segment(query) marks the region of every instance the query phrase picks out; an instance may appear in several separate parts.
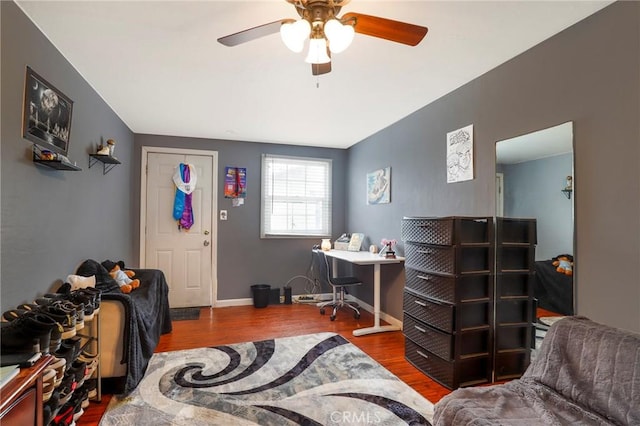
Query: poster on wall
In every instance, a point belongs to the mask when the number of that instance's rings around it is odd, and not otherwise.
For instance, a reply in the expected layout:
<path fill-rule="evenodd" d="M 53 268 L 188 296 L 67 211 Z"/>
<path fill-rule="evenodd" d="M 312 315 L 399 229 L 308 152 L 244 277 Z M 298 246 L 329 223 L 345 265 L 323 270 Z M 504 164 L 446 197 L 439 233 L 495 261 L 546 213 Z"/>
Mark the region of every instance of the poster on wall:
<path fill-rule="evenodd" d="M 225 198 L 232 199 L 232 205 L 235 207 L 243 204 L 246 197 L 246 168 L 226 166 L 225 169 L 225 175 L 224 194 Z"/>
<path fill-rule="evenodd" d="M 51 84 L 27 66 L 26 71 L 24 94 L 22 135 L 26 139 L 44 148 L 66 156 L 68 151 L 73 107 L 73 101 Z"/>
<path fill-rule="evenodd" d="M 466 127 L 447 133 L 447 183 L 452 183 L 470 180 L 474 179 L 473 168 L 473 124 Z"/>
<path fill-rule="evenodd" d="M 370 205 L 390 203 L 391 167 L 387 167 L 367 174 L 367 204 Z"/>

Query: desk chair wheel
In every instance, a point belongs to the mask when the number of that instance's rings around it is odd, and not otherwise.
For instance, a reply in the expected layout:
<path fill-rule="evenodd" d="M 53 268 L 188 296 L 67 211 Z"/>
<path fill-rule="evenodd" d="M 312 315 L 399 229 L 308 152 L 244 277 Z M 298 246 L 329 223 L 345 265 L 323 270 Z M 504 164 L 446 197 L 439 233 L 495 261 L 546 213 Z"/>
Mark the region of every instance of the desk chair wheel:
<path fill-rule="evenodd" d="M 330 318 L 331 321 L 334 321 L 336 319 L 336 315 L 331 315 Z"/>
<path fill-rule="evenodd" d="M 320 309 L 320 314 L 323 315 L 325 315 L 325 309 L 323 308 Z"/>
<path fill-rule="evenodd" d="M 360 313 L 354 313 L 354 318 L 356 319 L 360 319 Z"/>

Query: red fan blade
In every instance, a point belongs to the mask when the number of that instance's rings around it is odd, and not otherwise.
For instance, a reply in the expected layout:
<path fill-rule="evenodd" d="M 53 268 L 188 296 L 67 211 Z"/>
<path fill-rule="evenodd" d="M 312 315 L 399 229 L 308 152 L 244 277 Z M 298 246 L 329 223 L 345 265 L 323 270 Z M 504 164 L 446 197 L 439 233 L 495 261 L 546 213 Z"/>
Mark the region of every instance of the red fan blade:
<path fill-rule="evenodd" d="M 217 41 L 226 46 L 235 46 L 265 36 L 276 33 L 279 31 L 282 24 L 296 21 L 292 19 L 283 19 L 265 24 L 245 30 L 229 35 L 217 39 Z"/>
<path fill-rule="evenodd" d="M 355 32 L 396 42 L 412 46 L 419 44 L 427 33 L 428 28 L 420 26 L 378 17 L 356 13 L 347 13 L 340 19 L 343 23 L 347 24 L 351 21 L 355 22 L 354 27 Z"/>

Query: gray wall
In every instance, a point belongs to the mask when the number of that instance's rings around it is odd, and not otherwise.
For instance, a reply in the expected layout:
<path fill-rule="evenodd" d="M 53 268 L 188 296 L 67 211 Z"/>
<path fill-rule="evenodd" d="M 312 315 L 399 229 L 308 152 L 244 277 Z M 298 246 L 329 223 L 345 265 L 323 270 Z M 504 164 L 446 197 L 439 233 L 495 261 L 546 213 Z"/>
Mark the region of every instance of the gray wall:
<path fill-rule="evenodd" d="M 270 284 L 272 288 L 281 287 L 294 276 L 305 274 L 310 264 L 312 246 L 320 243 L 320 239 L 260 239 L 260 193 L 261 157 L 262 153 L 325 158 L 332 159 L 333 181 L 332 225 L 334 238 L 343 232 L 345 220 L 345 173 L 347 151 L 343 150 L 284 145 L 148 135 L 135 135 L 135 164 L 138 171 L 142 146 L 163 147 L 175 147 L 218 151 L 218 209 L 228 210 L 228 221 L 218 221 L 218 296 L 219 300 L 251 297 L 250 285 L 261 283 Z M 247 167 L 247 197 L 243 206 L 232 207 L 231 200 L 224 198 L 223 189 L 225 166 Z M 305 280 L 298 279 L 290 283 L 294 294 L 304 293 Z M 135 211 L 139 209 L 140 194 L 139 185 L 132 191 L 136 200 Z M 136 241 L 136 254 L 140 249 Z"/>
<path fill-rule="evenodd" d="M 30 302 L 36 297 L 54 288 L 86 258 L 91 257 L 101 261 L 108 258 L 133 263 L 133 221 L 135 217 L 131 202 L 133 134 L 127 127 L 19 9 L 13 2 L 1 1 L 1 8 L 1 175 L 1 303 L 3 311 L 20 303 Z M 74 101 L 68 157 L 82 167 L 83 171 L 58 171 L 38 166 L 31 161 L 31 143 L 22 138 L 21 127 L 25 70 L 27 65 Z M 95 152 L 96 145 L 110 138 L 117 140 L 115 154 L 123 163 L 105 176 L 99 165 L 88 169 L 89 153 Z"/>
<path fill-rule="evenodd" d="M 363 232 L 377 241 L 382 237 L 400 238 L 400 219 L 406 215 L 494 215 L 494 208 L 495 142 L 569 121 L 574 122 L 577 247 L 576 253 L 577 313 L 607 324 L 640 331 L 640 273 L 637 265 L 640 259 L 640 149 L 640 2 L 618 2 L 535 47 L 356 145 L 350 150 L 347 227 Z M 446 184 L 445 133 L 474 123 L 475 159 L 475 179 L 466 183 Z M 387 205 L 367 206 L 364 201 L 365 173 L 385 166 L 392 167 L 392 203 Z M 382 309 L 398 318 L 402 315 L 402 279 L 398 277 L 385 287 L 388 296 Z M 607 261 L 612 259 L 621 267 L 611 268 Z"/>
<path fill-rule="evenodd" d="M 504 175 L 504 217 L 537 218 L 537 233 L 536 260 L 550 259 L 561 254 L 573 254 L 573 199 L 568 199 L 561 191 L 566 185 L 566 176 L 572 175 L 573 161 L 573 154 L 567 154 L 510 165 L 505 165 L 501 168 Z"/>
<path fill-rule="evenodd" d="M 375 244 L 382 238 L 400 238 L 400 221 L 404 215 L 494 215 L 495 142 L 568 121 L 574 121 L 577 243 L 576 262 L 578 313 L 615 326 L 640 331 L 640 241 L 639 101 L 640 83 L 640 3 L 620 1 L 352 147 L 348 152 L 328 150 L 340 175 L 333 178 L 338 188 L 333 233 L 362 232 Z M 2 107 L 1 186 L 2 216 L 1 304 L 3 310 L 45 291 L 58 279 L 66 277 L 83 258 L 121 258 L 131 265 L 137 263 L 140 146 L 145 144 L 219 150 L 219 166 L 234 165 L 249 167 L 249 202 L 257 204 L 257 174 L 260 152 L 318 153 L 310 148 L 242 143 L 196 140 L 134 135 L 12 2 L 2 2 Z M 257 280 L 278 282 L 307 269 L 309 240 L 258 240 L 259 207 L 247 205 L 236 212 L 230 208 L 230 222 L 218 228 L 220 298 L 249 297 L 245 286 Z M 20 127 L 24 70 L 28 64 L 75 101 L 69 157 L 85 168 L 82 172 L 59 172 L 39 169 L 30 162 L 29 145 L 21 136 Z M 471 123 L 475 126 L 475 179 L 466 183 L 446 184 L 445 134 Z M 367 206 L 365 202 L 365 173 L 388 165 L 392 168 L 392 204 Z M 383 310 L 398 318 L 402 317 L 403 268 L 393 266 L 383 268 Z M 106 176 L 97 168 L 87 170 L 88 154 L 103 137 L 118 140 L 117 155 L 124 163 Z M 364 268 L 359 272 L 369 284 L 359 290 L 359 296 L 371 303 L 371 268 Z M 224 208 L 229 200 L 219 199 L 219 208 Z M 346 216 L 341 217 L 340 203 L 344 203 Z M 615 258 L 616 268 L 608 267 L 609 260 Z"/>

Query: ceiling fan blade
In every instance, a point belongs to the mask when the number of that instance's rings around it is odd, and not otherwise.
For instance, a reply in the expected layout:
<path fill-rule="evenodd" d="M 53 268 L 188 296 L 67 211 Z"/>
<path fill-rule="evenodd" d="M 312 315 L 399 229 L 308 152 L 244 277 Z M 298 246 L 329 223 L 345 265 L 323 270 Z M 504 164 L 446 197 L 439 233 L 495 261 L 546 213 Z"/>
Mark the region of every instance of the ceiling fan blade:
<path fill-rule="evenodd" d="M 347 13 L 340 19 L 344 23 L 351 21 L 355 22 L 354 28 L 355 32 L 396 42 L 412 46 L 419 44 L 427 33 L 428 28 L 398 21 L 357 13 Z"/>
<path fill-rule="evenodd" d="M 312 75 L 319 75 L 326 74 L 330 72 L 331 72 L 331 62 L 326 62 L 328 63 L 320 64 L 311 64 L 312 71 Z"/>
<path fill-rule="evenodd" d="M 229 47 L 238 45 L 265 36 L 279 32 L 281 25 L 290 22 L 296 22 L 292 19 L 283 19 L 258 26 L 232 34 L 217 39 L 218 42 Z"/>

